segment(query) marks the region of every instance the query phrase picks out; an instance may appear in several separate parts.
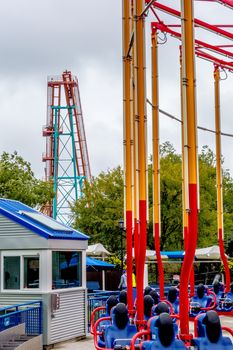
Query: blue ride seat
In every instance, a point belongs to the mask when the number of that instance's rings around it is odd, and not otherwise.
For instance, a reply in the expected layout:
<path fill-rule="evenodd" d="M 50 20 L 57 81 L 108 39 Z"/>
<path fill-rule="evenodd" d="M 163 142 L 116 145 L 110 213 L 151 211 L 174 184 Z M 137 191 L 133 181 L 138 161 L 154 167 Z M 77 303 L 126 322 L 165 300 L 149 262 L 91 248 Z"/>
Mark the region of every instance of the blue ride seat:
<path fill-rule="evenodd" d="M 107 326 L 111 325 L 111 321 L 109 320 L 104 320 L 99 323 L 99 324 L 98 330 L 104 333 L 98 337 L 98 341 L 97 342 L 99 347 L 104 348 L 105 348 L 105 343 L 104 332 L 106 327 Z M 100 316 L 100 318 L 106 317 L 110 316 L 112 308 L 117 305 L 118 301 L 117 297 L 113 295 L 109 297 L 106 302 L 106 313 L 102 313 Z"/>
<path fill-rule="evenodd" d="M 174 314 L 179 314 L 179 304 L 178 293 L 178 289 L 175 287 L 170 287 L 168 291 L 167 299 L 172 305 L 174 312 Z"/>
<path fill-rule="evenodd" d="M 230 286 L 231 289 L 230 292 L 228 292 L 223 300 L 222 299 L 220 306 L 221 304 L 221 309 L 219 308 L 221 310 L 217 310 L 220 311 L 229 312 L 233 311 L 233 281 Z"/>
<path fill-rule="evenodd" d="M 194 346 L 195 346 L 200 350 L 210 349 L 213 350 L 233 350 L 233 346 L 232 342 L 229 337 L 223 337 L 221 327 L 220 320 L 218 315 L 216 311 L 210 310 L 205 314 L 201 315 L 198 320 L 197 328 L 198 338 L 194 338 L 192 341 Z"/>
<path fill-rule="evenodd" d="M 148 321 L 152 316 L 152 308 L 154 304 L 154 301 L 151 295 L 145 295 L 144 298 L 144 320 Z"/>
<path fill-rule="evenodd" d="M 191 309 L 190 315 L 191 317 L 195 317 L 199 314 L 203 312 L 204 311 L 200 309 L 202 308 L 205 308 L 209 306 L 211 303 L 213 299 L 205 294 L 206 293 L 206 289 L 204 285 L 203 284 L 199 284 L 197 288 L 196 295 L 192 297 L 190 305 Z"/>
<path fill-rule="evenodd" d="M 112 310 L 111 317 L 112 315 L 112 325 L 106 326 L 104 334 L 105 340 L 106 348 L 114 348 L 114 346 L 119 345 L 123 346 L 130 345 L 130 342 L 134 334 L 136 334 L 137 330 L 136 326 L 129 323 L 129 320 L 128 311 L 124 303 L 118 303 Z"/>
<path fill-rule="evenodd" d="M 173 321 L 169 314 L 164 312 L 157 317 L 155 317 L 151 320 L 150 325 L 151 340 L 143 342 L 141 346 L 141 350 L 164 350 L 162 349 L 171 350 L 182 350 L 186 349 L 184 343 L 176 338 L 176 333 L 177 335 L 178 329 L 177 324 L 173 323 Z"/>
<path fill-rule="evenodd" d="M 119 295 L 118 299 L 120 303 L 125 303 L 123 304 L 127 305 L 127 291 L 125 290 L 121 290 L 119 294 Z"/>
<path fill-rule="evenodd" d="M 149 293 L 149 295 L 153 298 L 154 304 L 154 305 L 158 304 L 160 300 L 160 296 L 159 295 L 155 289 L 152 289 Z"/>
<path fill-rule="evenodd" d="M 215 309 L 218 311 L 229 312 L 233 311 L 233 293 L 229 292 L 228 292 L 225 297 L 226 298 L 222 298 L 219 302 L 218 307 Z"/>
<path fill-rule="evenodd" d="M 152 315 L 154 316 L 158 316 L 162 313 L 164 313 L 164 312 L 169 314 L 170 312 L 170 311 L 168 306 L 169 305 L 164 302 L 160 302 L 152 308 Z"/>

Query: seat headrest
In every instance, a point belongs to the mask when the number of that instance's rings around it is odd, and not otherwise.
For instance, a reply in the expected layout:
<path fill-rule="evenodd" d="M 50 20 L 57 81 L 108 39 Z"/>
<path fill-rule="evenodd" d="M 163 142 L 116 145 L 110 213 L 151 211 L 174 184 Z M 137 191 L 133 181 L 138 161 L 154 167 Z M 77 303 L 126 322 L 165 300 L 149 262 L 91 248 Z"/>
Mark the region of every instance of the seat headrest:
<path fill-rule="evenodd" d="M 218 315 L 216 311 L 212 310 L 209 310 L 203 319 L 203 323 L 206 327 L 206 333 L 207 337 L 211 343 L 217 343 L 222 333 L 221 328 L 220 320 Z"/>
<path fill-rule="evenodd" d="M 123 303 L 118 303 L 114 308 L 112 313 L 113 323 L 120 329 L 124 329 L 128 323 L 129 322 L 128 311 L 125 304 Z"/>
<path fill-rule="evenodd" d="M 155 306 L 157 303 L 158 305 L 159 299 L 159 294 L 155 291 L 157 290 L 151 290 L 149 294 L 153 299 L 154 301 Z"/>
<path fill-rule="evenodd" d="M 146 286 L 144 290 L 144 296 L 147 295 L 149 295 L 152 290 L 153 289 L 149 286 Z"/>
<path fill-rule="evenodd" d="M 113 295 L 112 295 L 107 299 L 106 304 L 106 310 L 109 315 L 110 315 L 110 314 L 112 307 L 116 306 L 118 302 L 117 297 Z"/>
<path fill-rule="evenodd" d="M 200 298 L 198 299 L 202 299 L 205 293 L 205 287 L 201 282 L 197 287 L 197 296 Z"/>
<path fill-rule="evenodd" d="M 152 316 L 151 315 L 151 311 L 152 307 L 154 304 L 153 298 L 149 295 L 145 295 L 144 298 L 144 315 L 148 317 Z"/>
<path fill-rule="evenodd" d="M 155 308 L 154 311 L 156 315 L 160 315 L 162 313 L 169 313 L 169 309 L 168 305 L 164 302 L 159 302 Z"/>
<path fill-rule="evenodd" d="M 127 294 L 126 290 L 122 290 L 119 295 L 119 302 L 121 303 L 125 303 L 123 304 L 127 305 Z"/>
<path fill-rule="evenodd" d="M 172 319 L 168 313 L 161 313 L 156 323 L 157 323 L 158 331 L 158 336 L 161 343 L 164 347 L 168 347 L 172 342 L 173 341 L 175 336 L 174 327 Z"/>
<path fill-rule="evenodd" d="M 176 288 L 174 287 L 170 287 L 168 291 L 168 302 L 169 300 L 172 304 L 173 303 L 175 302 L 177 298 L 177 294 L 178 292 Z"/>

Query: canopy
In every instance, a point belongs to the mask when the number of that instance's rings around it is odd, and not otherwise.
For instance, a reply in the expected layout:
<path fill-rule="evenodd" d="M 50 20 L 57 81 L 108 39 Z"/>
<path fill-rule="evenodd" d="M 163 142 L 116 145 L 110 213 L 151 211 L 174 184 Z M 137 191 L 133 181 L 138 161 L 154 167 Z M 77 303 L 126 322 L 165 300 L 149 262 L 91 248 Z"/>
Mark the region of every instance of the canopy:
<path fill-rule="evenodd" d="M 86 257 L 86 267 L 87 271 L 92 271 L 94 268 L 95 272 L 96 270 L 100 271 L 105 270 L 109 270 L 115 268 L 115 265 L 108 263 L 104 261 L 95 259 L 88 257 Z M 76 266 L 78 261 L 77 258 L 78 260 L 77 256 L 73 256 L 75 257 L 72 257 L 68 266 L 66 261 L 62 262 L 60 266 L 61 269 L 65 269 L 69 267 Z"/>
<path fill-rule="evenodd" d="M 86 265 L 87 271 L 98 270 L 98 271 L 105 270 L 110 270 L 116 267 L 114 266 L 116 265 L 108 263 L 104 261 L 95 259 L 88 257 L 86 257 Z"/>
<path fill-rule="evenodd" d="M 198 249 L 196 249 L 195 254 L 195 259 L 198 260 L 221 260 L 220 250 L 218 246 L 214 245 L 214 246 Z M 162 259 L 184 259 L 185 252 L 183 251 L 161 251 L 161 255 Z M 146 252 L 146 256 L 149 260 L 153 260 L 156 259 L 156 255 L 154 250 L 147 250 Z M 225 254 L 228 259 L 229 257 Z"/>
<path fill-rule="evenodd" d="M 89 245 L 87 250 L 86 253 L 87 255 L 102 256 L 110 255 L 111 253 L 107 250 L 106 249 L 101 243 L 96 243 L 98 244 Z"/>
<path fill-rule="evenodd" d="M 198 249 L 196 249 L 195 257 L 199 260 L 203 259 L 204 261 L 205 259 L 212 260 L 220 260 L 221 257 L 220 252 L 219 246 L 214 245 L 214 246 Z M 227 258 L 229 257 L 225 254 Z"/>

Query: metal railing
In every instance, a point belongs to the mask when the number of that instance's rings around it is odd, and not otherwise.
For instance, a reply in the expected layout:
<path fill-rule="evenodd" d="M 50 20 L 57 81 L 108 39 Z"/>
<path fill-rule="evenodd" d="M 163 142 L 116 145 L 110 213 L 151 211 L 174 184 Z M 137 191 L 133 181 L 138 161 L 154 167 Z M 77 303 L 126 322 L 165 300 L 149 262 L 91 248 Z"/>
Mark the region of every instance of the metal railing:
<path fill-rule="evenodd" d="M 91 314 L 94 309 L 100 306 L 105 306 L 106 304 L 107 299 L 112 295 L 116 295 L 117 296 L 119 295 L 119 291 L 97 291 L 99 292 L 88 293 L 87 299 L 88 301 L 88 330 L 90 330 L 90 324 Z M 96 318 L 97 318 L 101 315 L 97 313 Z M 103 310 L 102 312 L 99 313 L 103 313 Z"/>
<path fill-rule="evenodd" d="M 5 307 L 0 309 L 0 332 L 6 329 L 13 327 L 22 323 L 25 323 L 25 332 L 27 335 L 42 334 L 42 301 L 35 301 L 22 304 L 17 304 Z"/>

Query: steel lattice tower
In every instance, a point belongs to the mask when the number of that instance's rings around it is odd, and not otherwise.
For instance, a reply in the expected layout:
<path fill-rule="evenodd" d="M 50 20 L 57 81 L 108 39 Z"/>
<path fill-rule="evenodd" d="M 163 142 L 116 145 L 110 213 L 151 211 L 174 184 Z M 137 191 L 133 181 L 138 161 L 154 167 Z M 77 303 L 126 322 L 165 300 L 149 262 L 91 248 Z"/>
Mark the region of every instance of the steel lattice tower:
<path fill-rule="evenodd" d="M 42 210 L 50 216 L 66 224 L 71 224 L 72 218 L 70 206 L 82 196 L 82 186 L 84 180 L 90 181 L 91 174 L 82 111 L 79 90 L 79 86 L 77 78 L 68 71 L 66 71 L 60 76 L 52 76 L 48 77 L 47 104 L 47 123 L 43 130 L 43 134 L 46 138 L 46 152 L 42 159 L 45 163 L 45 177 L 47 181 L 52 181 L 55 194 L 53 201 Z"/>

